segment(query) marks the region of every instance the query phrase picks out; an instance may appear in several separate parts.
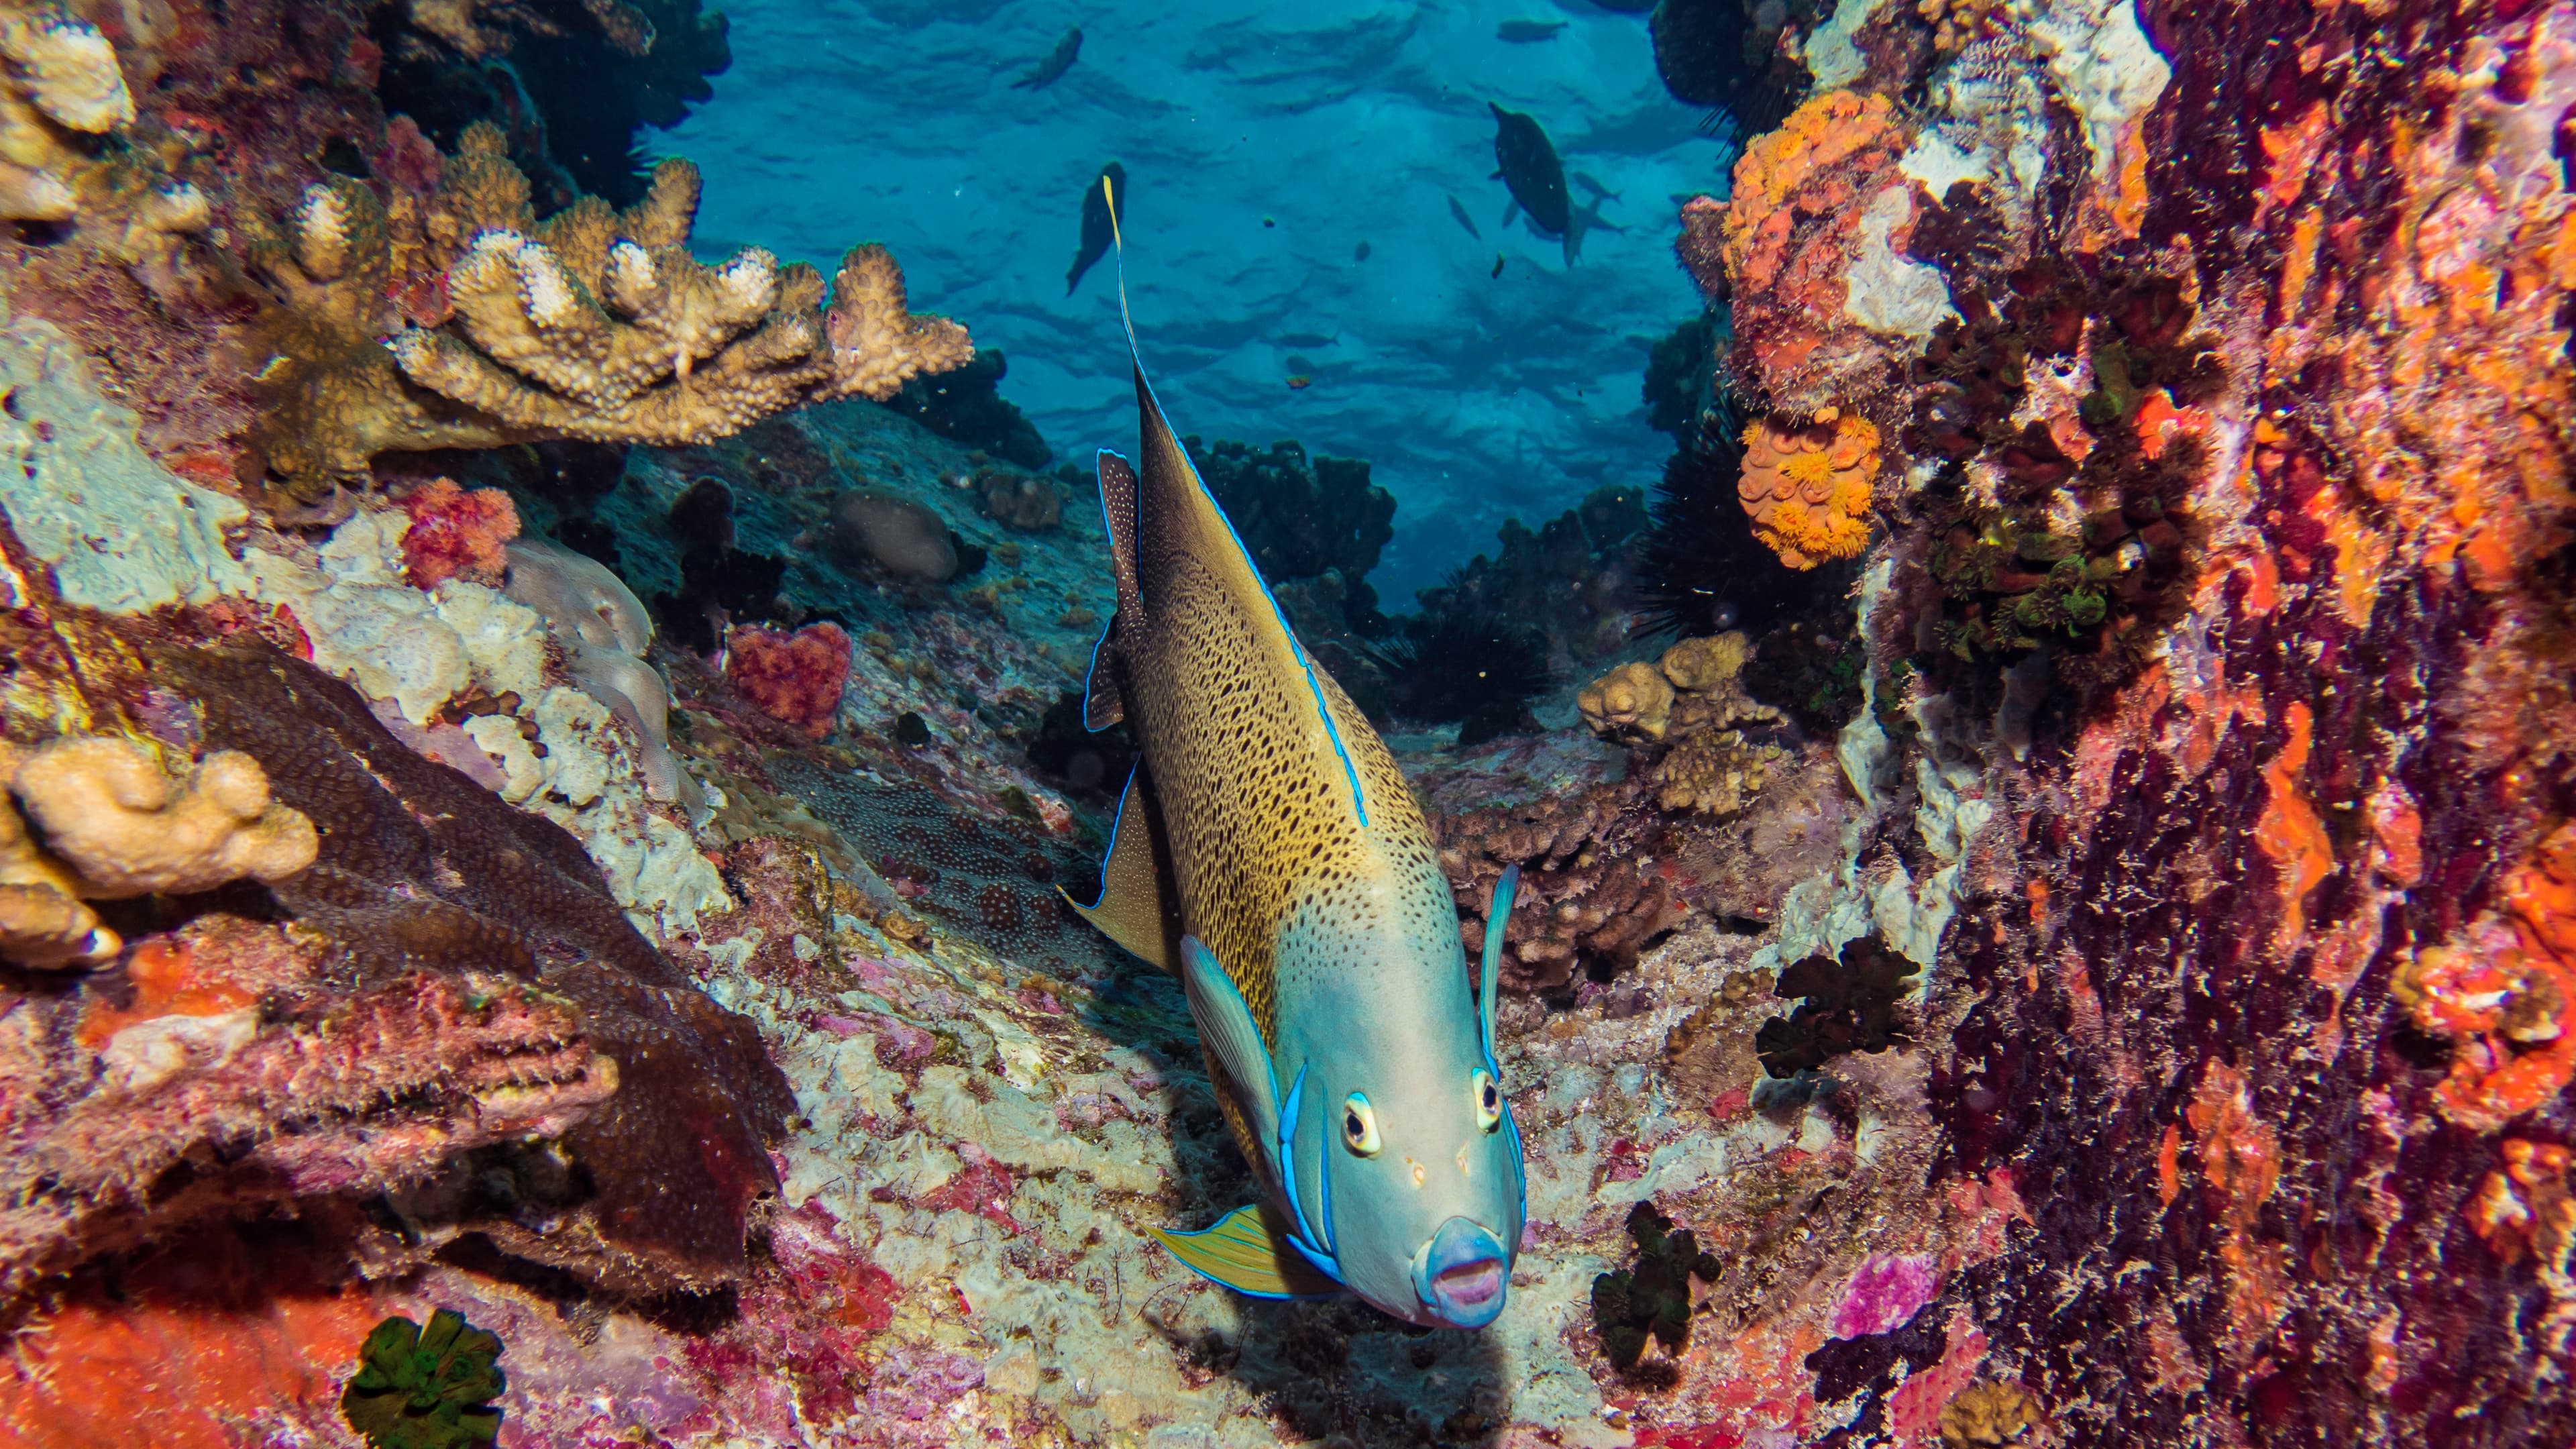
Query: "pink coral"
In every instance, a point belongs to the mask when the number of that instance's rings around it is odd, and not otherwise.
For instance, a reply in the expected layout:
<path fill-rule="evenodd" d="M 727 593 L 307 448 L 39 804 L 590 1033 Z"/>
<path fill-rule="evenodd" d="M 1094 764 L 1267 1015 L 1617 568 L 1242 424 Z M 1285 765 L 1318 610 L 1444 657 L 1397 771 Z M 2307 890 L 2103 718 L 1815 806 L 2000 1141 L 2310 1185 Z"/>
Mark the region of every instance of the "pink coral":
<path fill-rule="evenodd" d="M 839 626 L 824 621 L 786 636 L 754 627 L 737 628 L 729 637 L 726 675 L 739 691 L 766 714 L 820 740 L 831 728 L 851 666 L 851 641 Z"/>
<path fill-rule="evenodd" d="M 464 490 L 452 480 L 443 477 L 430 480 L 400 502 L 411 521 L 402 543 L 409 578 L 415 586 L 428 589 L 455 577 L 497 587 L 509 566 L 505 545 L 519 535 L 520 523 L 510 495 L 498 489 Z"/>
<path fill-rule="evenodd" d="M 1849 1281 L 1831 1322 L 1835 1338 L 1853 1338 L 1887 1333 L 1905 1324 L 1939 1291 L 1940 1273 L 1927 1257 L 1880 1254 L 1866 1259 Z"/>

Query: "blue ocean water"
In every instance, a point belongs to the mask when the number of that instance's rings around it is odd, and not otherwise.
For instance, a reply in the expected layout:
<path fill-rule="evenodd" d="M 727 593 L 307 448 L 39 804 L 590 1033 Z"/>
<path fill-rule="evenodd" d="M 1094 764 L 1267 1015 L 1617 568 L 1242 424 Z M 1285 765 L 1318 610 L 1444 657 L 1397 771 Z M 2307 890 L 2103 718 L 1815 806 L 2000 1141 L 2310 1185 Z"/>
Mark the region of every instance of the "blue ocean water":
<path fill-rule="evenodd" d="M 1030 413 L 1062 459 L 1133 445 L 1134 420 L 1109 262 L 1065 295 L 1084 187 L 1113 158 L 1128 172 L 1129 285 L 1149 369 L 1185 431 L 1365 458 L 1399 501 L 1396 537 L 1373 580 L 1393 605 L 1490 542 L 1507 514 L 1535 525 L 1603 483 L 1651 484 L 1671 444 L 1645 425 L 1639 386 L 1649 344 L 1700 307 L 1669 251 L 1680 200 L 1722 186 L 1730 152 L 1658 84 L 1643 21 L 1578 0 L 1467 0 L 1438 4 L 1319 0 L 1283 5 L 1226 0 L 1086 6 L 1052 0 L 730 0 L 734 66 L 716 81 L 719 99 L 657 143 L 705 168 L 702 248 L 752 241 L 828 266 L 853 241 L 884 240 L 903 262 L 916 307 L 954 313 L 1010 361 L 1003 393 Z M 1488 101 L 1535 115 L 1563 156 L 1578 207 L 1603 188 L 1602 219 L 1569 269 L 1558 242 L 1504 216 Z M 1075 67 L 1044 90 L 1011 87 L 1077 23 L 1085 38 Z M 1505 21 L 1563 23 L 1547 39 L 1518 44 L 1498 38 Z M 1453 196 L 1482 235 L 1452 216 Z"/>

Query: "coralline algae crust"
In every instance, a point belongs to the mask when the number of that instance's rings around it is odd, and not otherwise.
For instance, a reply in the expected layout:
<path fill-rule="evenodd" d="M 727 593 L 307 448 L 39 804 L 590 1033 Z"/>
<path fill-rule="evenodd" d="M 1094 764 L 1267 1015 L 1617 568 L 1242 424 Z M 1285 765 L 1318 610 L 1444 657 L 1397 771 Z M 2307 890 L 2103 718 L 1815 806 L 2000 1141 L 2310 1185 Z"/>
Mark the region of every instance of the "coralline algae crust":
<path fill-rule="evenodd" d="M 10 403 L 0 415 L 0 506 L 23 547 L 52 568 L 64 599 L 82 606 L 131 615 L 175 603 L 200 604 L 249 588 L 250 576 L 226 548 L 225 532 L 247 523 L 249 513 L 239 502 L 182 480 L 153 460 L 136 441 L 136 415 L 99 395 L 86 357 L 52 323 L 9 313 L 0 302 L 0 327 L 8 336 L 0 351 L 0 387 Z"/>

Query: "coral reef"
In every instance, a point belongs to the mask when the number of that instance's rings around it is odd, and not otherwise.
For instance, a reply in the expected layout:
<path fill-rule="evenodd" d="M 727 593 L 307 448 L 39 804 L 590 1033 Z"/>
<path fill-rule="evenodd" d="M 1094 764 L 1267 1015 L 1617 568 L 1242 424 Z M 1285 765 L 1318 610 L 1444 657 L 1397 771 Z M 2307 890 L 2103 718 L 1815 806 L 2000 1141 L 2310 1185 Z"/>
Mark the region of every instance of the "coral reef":
<path fill-rule="evenodd" d="M 1774 550 L 1757 539 L 1740 493 L 1743 474 L 1742 429 L 1732 405 L 1721 397 L 1705 411 L 1668 460 L 1653 494 L 1652 524 L 1635 553 L 1635 598 L 1647 632 L 1686 636 L 1708 635 L 1741 625 L 1758 629 L 1838 598 L 1849 585 L 1849 568 L 1829 563 L 1805 570 L 1789 568 Z"/>
<path fill-rule="evenodd" d="M 1811 426 L 1797 427 L 1756 419 L 1747 429 L 1737 493 L 1759 539 L 1792 569 L 1811 569 L 1823 560 L 1852 557 L 1867 543 L 1872 487 L 1879 465 L 1878 435 L 1875 426 L 1858 417 L 1838 416 L 1828 407 Z"/>
<path fill-rule="evenodd" d="M 736 629 L 726 638 L 726 678 L 769 717 L 798 728 L 816 739 L 828 734 L 836 718 L 851 665 L 851 639 L 836 625 L 826 622 L 808 626 L 788 636 L 750 627 Z"/>
<path fill-rule="evenodd" d="M 1576 703 L 1584 722 L 1599 736 L 1634 745 L 1655 747 L 1635 775 L 1653 790 L 1656 801 L 1665 811 L 1731 815 L 1744 807 L 1748 794 L 1761 789 L 1771 769 L 1786 756 L 1780 747 L 1748 738 L 1744 728 L 1778 725 L 1779 712 L 1746 696 L 1740 678 L 1752 650 L 1742 633 L 1686 640 L 1668 648 L 1654 666 L 1636 660 L 1616 667 L 1578 693 Z"/>
<path fill-rule="evenodd" d="M 1020 532 L 1035 532 L 1056 528 L 1062 521 L 1063 497 L 1054 484 L 1041 474 L 1014 474 L 998 469 L 984 469 L 971 480 L 981 514 Z"/>
<path fill-rule="evenodd" d="M 507 1376 L 495 1363 L 503 1349 L 498 1337 L 472 1326 L 458 1314 L 442 1308 L 423 1325 L 397 1315 L 376 1326 L 363 1345 L 358 1368 L 341 1400 L 343 1414 L 374 1449 L 455 1449 L 496 1440 L 503 1413 L 491 1403 L 506 1390 Z"/>
<path fill-rule="evenodd" d="M 1293 440 L 1277 442 L 1265 451 L 1225 439 L 1206 444 L 1193 434 L 1182 441 L 1263 576 L 1272 586 L 1332 574 L 1341 582 L 1343 627 L 1365 638 L 1386 633 L 1375 593 L 1365 581 L 1391 536 L 1396 500 L 1384 488 L 1371 484 L 1366 461 L 1321 457 L 1310 460 L 1304 448 Z"/>
<path fill-rule="evenodd" d="M 0 744 L 0 768 L 10 769 L 10 789 L 20 809 L 41 831 L 45 849 L 77 872 L 77 896 L 110 899 L 154 893 L 193 894 L 243 877 L 272 883 L 301 872 L 314 862 L 318 841 L 310 818 L 271 800 L 269 782 L 255 759 L 234 750 L 204 756 L 183 786 L 137 745 L 114 738 L 59 739 L 27 752 Z"/>
<path fill-rule="evenodd" d="M 1568 986 L 1578 966 L 1596 964 L 1613 972 L 1629 964 L 1651 939 L 1674 926 L 1683 915 L 1664 877 L 1642 861 L 1641 838 L 1652 828 L 1634 815 L 1635 793 L 1627 788 L 1604 786 L 1573 796 L 1431 818 L 1441 864 L 1460 906 L 1462 937 L 1470 954 L 1483 950 L 1488 925 L 1483 910 L 1504 867 L 1522 866 L 1516 905 L 1506 926 L 1501 985 L 1514 992 L 1554 991 Z"/>
<path fill-rule="evenodd" d="M 2023 656 L 2047 639 L 2056 676 L 2087 690 L 2126 677 L 2151 647 L 2158 626 L 2180 611 L 2192 571 L 2189 482 L 2205 464 L 2206 405 L 2225 380 L 2214 337 L 2197 326 L 2195 286 L 2155 272 L 2104 268 L 2096 258 L 2034 261 L 2008 275 L 2000 309 L 1973 288 L 1962 293 L 1962 319 L 1943 324 L 1924 353 L 1912 439 L 1918 448 L 1954 461 L 1926 500 L 1938 535 L 1927 568 L 1942 598 L 1934 631 L 1939 645 L 1964 661 Z M 2314 455 L 2291 446 L 2275 424 L 2254 459 L 2259 472 L 2314 471 Z"/>
<path fill-rule="evenodd" d="M 72 219 L 81 208 L 76 189 L 92 161 L 80 138 L 106 134 L 134 122 L 137 113 L 112 46 L 95 24 L 47 5 L 15 7 L 0 15 L 0 55 L 8 61 L 7 79 L 0 83 L 0 165 L 0 215 L 12 220 L 58 222 Z"/>
<path fill-rule="evenodd" d="M 973 350 L 955 323 L 908 314 L 900 271 L 882 247 L 857 247 L 844 259 L 827 307 L 821 276 L 750 247 L 714 268 L 695 262 L 687 248 L 700 190 L 696 170 L 683 160 L 662 163 L 646 196 L 621 214 L 592 198 L 536 222 L 526 177 L 510 161 L 497 128 L 469 127 L 428 195 L 400 194 L 391 207 L 347 179 L 315 184 L 281 232 L 256 250 L 255 263 L 279 294 L 269 322 L 279 359 L 266 383 L 270 409 L 257 442 L 269 467 L 306 498 L 365 473 L 377 453 L 559 439 L 680 445 L 730 434 L 785 408 L 839 396 L 889 397 L 912 374 L 962 365 Z M 416 310 L 398 302 L 425 275 L 432 301 Z"/>

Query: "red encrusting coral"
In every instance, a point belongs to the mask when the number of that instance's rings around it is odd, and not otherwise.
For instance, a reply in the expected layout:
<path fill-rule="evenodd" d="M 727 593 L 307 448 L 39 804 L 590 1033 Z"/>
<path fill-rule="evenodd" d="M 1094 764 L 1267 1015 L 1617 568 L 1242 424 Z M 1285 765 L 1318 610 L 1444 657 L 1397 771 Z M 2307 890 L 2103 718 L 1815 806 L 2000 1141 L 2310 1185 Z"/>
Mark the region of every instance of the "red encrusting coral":
<path fill-rule="evenodd" d="M 415 586 L 428 590 L 454 577 L 494 587 L 501 583 L 509 565 L 505 545 L 520 534 L 520 520 L 509 494 L 493 487 L 466 491 L 451 479 L 439 477 L 419 486 L 399 502 L 411 522 L 401 542 L 408 576 Z"/>
<path fill-rule="evenodd" d="M 822 621 L 786 635 L 752 626 L 738 627 L 727 636 L 726 678 L 764 714 L 820 740 L 831 730 L 850 671 L 852 646 L 848 635 L 836 624 Z"/>

